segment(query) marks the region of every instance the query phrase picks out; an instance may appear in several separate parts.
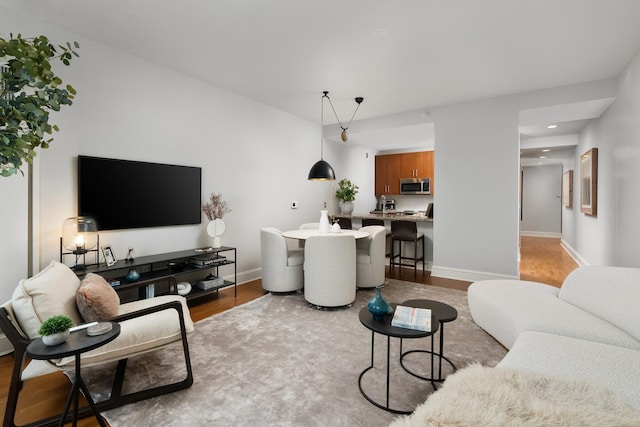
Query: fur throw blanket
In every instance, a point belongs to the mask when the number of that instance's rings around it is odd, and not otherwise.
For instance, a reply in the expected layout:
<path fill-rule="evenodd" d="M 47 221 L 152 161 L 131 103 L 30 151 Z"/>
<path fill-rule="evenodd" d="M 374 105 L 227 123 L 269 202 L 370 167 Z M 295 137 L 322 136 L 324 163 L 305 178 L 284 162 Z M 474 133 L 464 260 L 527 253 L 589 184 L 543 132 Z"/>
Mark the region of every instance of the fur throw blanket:
<path fill-rule="evenodd" d="M 410 415 L 394 420 L 391 427 L 443 426 L 629 426 L 640 426 L 640 412 L 620 397 L 598 384 L 585 381 L 553 377 L 527 371 L 503 368 L 487 368 L 476 364 L 463 369 L 448 377 L 438 392 L 434 393 Z"/>

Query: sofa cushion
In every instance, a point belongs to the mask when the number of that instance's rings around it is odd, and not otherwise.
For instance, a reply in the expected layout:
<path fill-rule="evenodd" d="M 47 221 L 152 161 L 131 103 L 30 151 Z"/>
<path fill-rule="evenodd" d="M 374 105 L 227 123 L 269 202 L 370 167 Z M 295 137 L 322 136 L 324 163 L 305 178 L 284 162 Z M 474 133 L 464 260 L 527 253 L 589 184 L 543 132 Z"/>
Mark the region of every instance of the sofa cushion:
<path fill-rule="evenodd" d="M 21 280 L 12 295 L 12 305 L 16 318 L 24 332 L 30 338 L 35 338 L 39 336 L 38 331 L 42 322 L 55 315 L 65 314 L 70 317 L 75 325 L 83 322 L 76 305 L 76 293 L 80 284 L 80 280 L 70 268 L 56 261 L 52 261 L 46 268 L 30 278 Z"/>
<path fill-rule="evenodd" d="M 588 380 L 601 384 L 625 399 L 636 409 L 640 410 L 640 388 L 637 384 L 640 367 L 640 351 L 585 340 L 539 332 L 522 332 L 512 348 L 497 366 L 499 368 L 516 368 L 565 378 L 582 379 Z"/>
<path fill-rule="evenodd" d="M 631 348 L 640 349 L 640 341 L 612 324 L 557 297 L 559 290 L 552 286 L 539 283 L 515 280 L 486 280 L 473 283 L 468 290 L 468 301 L 473 320 L 506 347 L 511 348 L 522 331 L 535 331 L 546 332 Z"/>
<path fill-rule="evenodd" d="M 81 355 L 83 367 L 106 361 L 117 360 L 124 356 L 128 357 L 155 349 L 163 345 L 180 339 L 180 325 L 176 310 L 169 309 L 136 318 L 120 322 L 121 332 L 117 338 L 105 345 Z M 181 301 L 186 331 L 190 332 L 194 331 L 194 327 L 185 298 L 177 295 L 166 295 L 122 304 L 119 310 L 119 314 L 125 314 L 172 301 Z M 59 368 L 68 368 L 74 366 L 74 357 L 68 357 L 54 361 Z"/>
<path fill-rule="evenodd" d="M 640 301 L 640 268 L 630 268 L 603 266 L 588 266 L 576 269 L 566 278 L 559 292 L 559 298 L 594 315 L 611 323 L 640 341 L 640 323 L 637 312 Z"/>
<path fill-rule="evenodd" d="M 90 272 L 81 282 L 80 286 L 77 291 L 76 298 L 77 306 L 80 313 L 85 322 L 90 322 L 111 319 L 119 314 L 120 299 L 117 293 L 106 281 L 102 276 Z"/>

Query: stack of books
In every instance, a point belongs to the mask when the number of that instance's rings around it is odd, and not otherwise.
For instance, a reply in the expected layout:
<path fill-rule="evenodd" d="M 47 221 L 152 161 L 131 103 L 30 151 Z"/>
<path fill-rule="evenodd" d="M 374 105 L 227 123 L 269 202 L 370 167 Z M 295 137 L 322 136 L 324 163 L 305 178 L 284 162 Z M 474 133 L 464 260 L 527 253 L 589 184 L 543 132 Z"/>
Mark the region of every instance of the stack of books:
<path fill-rule="evenodd" d="M 196 285 L 199 289 L 206 290 L 222 286 L 224 283 L 224 279 L 220 277 L 212 276 L 208 276 L 208 277 L 202 280 L 197 282 Z"/>
<path fill-rule="evenodd" d="M 390 325 L 396 327 L 431 332 L 431 319 L 432 315 L 430 309 L 419 308 L 397 305 Z"/>
<path fill-rule="evenodd" d="M 215 254 L 210 255 L 203 255 L 190 258 L 188 261 L 189 264 L 196 267 L 202 267 L 214 265 L 218 265 L 226 261 L 226 257 L 221 255 Z"/>

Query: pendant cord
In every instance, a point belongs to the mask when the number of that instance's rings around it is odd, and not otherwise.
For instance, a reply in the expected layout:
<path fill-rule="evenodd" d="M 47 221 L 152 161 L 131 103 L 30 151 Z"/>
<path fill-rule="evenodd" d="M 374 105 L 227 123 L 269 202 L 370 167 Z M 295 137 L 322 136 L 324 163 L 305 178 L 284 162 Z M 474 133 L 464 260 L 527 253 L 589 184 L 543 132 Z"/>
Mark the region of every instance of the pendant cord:
<path fill-rule="evenodd" d="M 359 108 L 362 101 L 362 98 L 356 98 L 357 106 L 347 126 L 345 128 L 342 124 L 338 116 L 331 99 L 328 95 L 328 92 L 325 92 L 324 98 L 325 97 L 328 99 L 335 116 L 341 129 L 343 130 L 347 130 L 350 126 Z"/>
<path fill-rule="evenodd" d="M 323 120 L 324 110 L 324 98 L 327 97 L 328 92 L 324 92 L 323 98 L 322 96 L 321 99 L 321 117 L 320 134 L 321 154 L 321 160 L 323 160 L 323 133 L 324 131 L 323 126 L 324 118 Z"/>

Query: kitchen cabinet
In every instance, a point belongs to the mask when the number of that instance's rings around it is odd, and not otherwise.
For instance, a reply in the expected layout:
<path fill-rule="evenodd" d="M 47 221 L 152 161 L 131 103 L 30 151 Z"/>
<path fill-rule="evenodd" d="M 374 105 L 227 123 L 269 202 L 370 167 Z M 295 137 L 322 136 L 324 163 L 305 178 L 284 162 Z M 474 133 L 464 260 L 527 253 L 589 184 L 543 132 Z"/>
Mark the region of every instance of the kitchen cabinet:
<path fill-rule="evenodd" d="M 399 194 L 399 186 L 401 162 L 401 154 L 392 154 L 390 155 L 384 155 L 376 156 L 375 161 L 375 192 L 376 196 L 385 195 L 395 195 Z"/>
<path fill-rule="evenodd" d="M 375 163 L 375 192 L 376 196 L 385 195 L 396 195 L 400 194 L 399 181 L 403 178 L 423 178 L 428 177 L 431 181 L 431 191 L 433 195 L 434 159 L 434 151 L 424 151 L 419 152 L 383 155 L 376 156 Z"/>
<path fill-rule="evenodd" d="M 430 169 L 428 165 L 428 154 L 433 152 L 426 152 L 405 153 L 401 155 L 401 178 L 420 178 L 429 177 L 428 170 Z"/>

